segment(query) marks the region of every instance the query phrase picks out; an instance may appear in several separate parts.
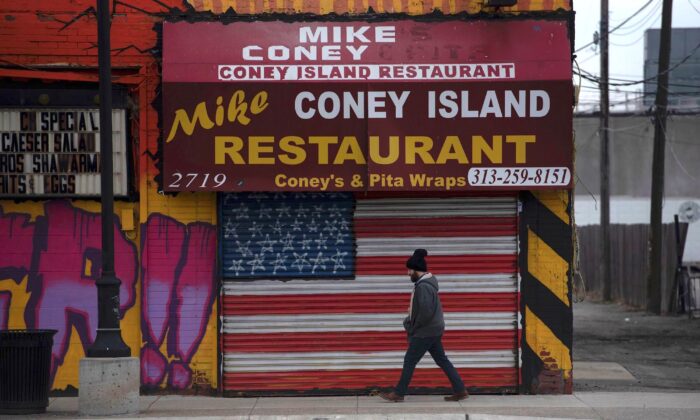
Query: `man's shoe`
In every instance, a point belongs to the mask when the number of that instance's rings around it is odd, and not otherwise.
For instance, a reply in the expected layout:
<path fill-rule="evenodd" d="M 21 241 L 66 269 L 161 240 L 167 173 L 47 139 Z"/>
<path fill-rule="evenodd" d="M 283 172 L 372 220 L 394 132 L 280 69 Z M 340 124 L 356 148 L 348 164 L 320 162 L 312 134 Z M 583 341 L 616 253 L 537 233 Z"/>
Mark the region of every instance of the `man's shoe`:
<path fill-rule="evenodd" d="M 445 396 L 444 399 L 446 401 L 458 401 L 463 400 L 468 398 L 469 396 L 468 392 L 466 390 L 449 396 Z"/>
<path fill-rule="evenodd" d="M 388 393 L 379 393 L 379 396 L 383 399 L 392 402 L 403 402 L 404 400 L 404 396 L 396 394 L 395 392 L 392 392 Z"/>

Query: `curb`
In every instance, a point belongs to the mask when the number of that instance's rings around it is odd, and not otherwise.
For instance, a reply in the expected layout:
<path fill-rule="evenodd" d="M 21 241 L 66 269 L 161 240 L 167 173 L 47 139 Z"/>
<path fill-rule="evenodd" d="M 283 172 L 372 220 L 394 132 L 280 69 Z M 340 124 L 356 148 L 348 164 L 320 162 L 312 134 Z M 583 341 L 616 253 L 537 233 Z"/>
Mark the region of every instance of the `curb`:
<path fill-rule="evenodd" d="M 398 413 L 394 414 L 355 414 L 345 415 L 333 414 L 325 415 L 321 414 L 301 415 L 270 415 L 230 416 L 205 416 L 209 420 L 423 420 L 427 417 L 425 413 Z M 564 418 L 521 416 L 510 416 L 486 414 L 462 414 L 458 413 L 450 414 L 436 414 L 430 414 L 430 420 L 576 420 L 578 419 Z M 122 417 L 120 415 L 119 420 L 160 420 L 166 417 Z M 175 420 L 188 420 L 193 417 L 167 417 L 168 419 Z"/>
<path fill-rule="evenodd" d="M 522 416 L 506 416 L 502 415 L 482 414 L 466 414 L 466 420 L 577 420 L 570 418 L 562 418 L 544 417 Z M 585 420 L 593 420 L 591 419 L 582 419 Z"/>

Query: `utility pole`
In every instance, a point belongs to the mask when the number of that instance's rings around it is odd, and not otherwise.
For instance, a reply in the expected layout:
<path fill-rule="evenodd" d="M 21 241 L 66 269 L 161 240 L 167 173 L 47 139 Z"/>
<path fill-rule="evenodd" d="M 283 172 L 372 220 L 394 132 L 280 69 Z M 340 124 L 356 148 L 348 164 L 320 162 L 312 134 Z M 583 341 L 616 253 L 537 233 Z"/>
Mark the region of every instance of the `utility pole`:
<path fill-rule="evenodd" d="M 661 286 L 662 274 L 661 270 L 662 244 L 662 205 L 664 186 L 664 171 L 666 128 L 666 122 L 668 95 L 668 86 L 671 43 L 672 9 L 673 4 L 672 0 L 663 0 L 662 21 L 657 76 L 657 87 L 654 116 L 655 122 L 652 170 L 651 216 L 651 226 L 649 239 L 650 245 L 650 252 L 649 259 L 650 269 L 647 284 L 647 310 L 652 313 L 661 314 Z"/>
<path fill-rule="evenodd" d="M 96 282 L 98 293 L 98 325 L 95 341 L 87 350 L 87 356 L 101 358 L 128 357 L 131 353 L 129 348 L 122 339 L 119 321 L 119 288 L 121 283 L 114 272 L 114 214 L 112 133 L 112 94 L 110 48 L 110 0 L 97 0 L 99 84 L 100 112 L 100 153 L 102 165 L 101 172 L 101 213 L 102 235 L 102 270 L 100 278 Z"/>
<path fill-rule="evenodd" d="M 601 0 L 600 40 L 601 44 L 600 81 L 600 129 L 599 134 L 601 142 L 600 161 L 601 228 L 602 271 L 603 293 L 603 300 L 608 301 L 612 300 L 611 285 L 612 280 L 611 267 L 610 224 L 610 190 L 609 173 L 610 169 L 609 154 L 609 61 L 608 57 L 609 47 L 609 31 L 608 0 Z"/>

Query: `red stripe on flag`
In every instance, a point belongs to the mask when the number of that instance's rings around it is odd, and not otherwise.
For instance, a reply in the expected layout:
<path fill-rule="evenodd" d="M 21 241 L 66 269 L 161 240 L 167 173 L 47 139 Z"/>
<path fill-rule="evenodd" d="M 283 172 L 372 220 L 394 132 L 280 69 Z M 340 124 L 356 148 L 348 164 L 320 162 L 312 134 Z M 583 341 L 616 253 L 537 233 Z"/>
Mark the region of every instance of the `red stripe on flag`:
<path fill-rule="evenodd" d="M 442 217 L 440 218 L 354 218 L 354 229 L 357 238 L 392 237 L 475 237 L 512 236 L 516 235 L 516 217 Z M 412 229 L 406 229 L 409 225 Z"/>
<path fill-rule="evenodd" d="M 378 294 L 360 293 L 348 294 L 276 295 L 269 296 L 259 295 L 223 296 L 223 316 L 244 315 L 303 314 L 323 314 L 354 313 L 358 314 L 375 313 L 398 313 L 407 312 L 411 293 Z M 445 293 L 439 295 L 445 312 L 515 312 L 517 308 L 517 293 Z"/>
<path fill-rule="evenodd" d="M 400 366 L 396 369 L 361 370 L 317 371 L 269 372 L 224 372 L 224 388 L 228 391 L 286 391 L 339 390 L 364 390 L 395 385 L 401 373 Z M 514 368 L 463 368 L 457 369 L 467 387 L 512 387 L 517 384 L 518 370 Z M 450 383 L 442 371 L 438 367 L 428 369 L 416 369 L 411 384 L 411 388 L 431 387 L 450 388 Z"/>
<path fill-rule="evenodd" d="M 440 274 L 482 274 L 515 273 L 517 259 L 515 253 L 511 255 L 466 255 L 444 256 L 428 256 L 426 260 L 428 264 L 428 269 L 439 278 Z M 368 256 L 356 258 L 356 275 L 404 275 L 406 271 L 405 263 L 409 256 Z"/>
<path fill-rule="evenodd" d="M 335 351 L 366 352 L 393 351 L 404 351 L 407 346 L 406 333 L 399 331 L 384 332 L 370 331 L 354 332 L 288 333 L 247 334 L 224 334 L 224 353 L 235 353 L 274 352 L 286 353 L 290 351 L 299 352 L 331 352 Z M 449 330 L 444 333 L 443 343 L 448 355 L 450 351 L 510 350 L 517 347 L 518 331 L 514 330 Z"/>

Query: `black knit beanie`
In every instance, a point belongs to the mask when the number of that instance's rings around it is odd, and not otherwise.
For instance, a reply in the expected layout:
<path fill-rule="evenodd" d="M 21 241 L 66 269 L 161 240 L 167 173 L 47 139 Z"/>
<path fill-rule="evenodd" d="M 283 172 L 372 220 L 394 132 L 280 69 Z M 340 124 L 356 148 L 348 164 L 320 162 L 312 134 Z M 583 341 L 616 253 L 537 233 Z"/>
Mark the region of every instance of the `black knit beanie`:
<path fill-rule="evenodd" d="M 416 249 L 411 257 L 407 260 L 406 265 L 407 268 L 422 272 L 427 272 L 427 264 L 425 258 L 429 253 L 424 249 Z"/>

